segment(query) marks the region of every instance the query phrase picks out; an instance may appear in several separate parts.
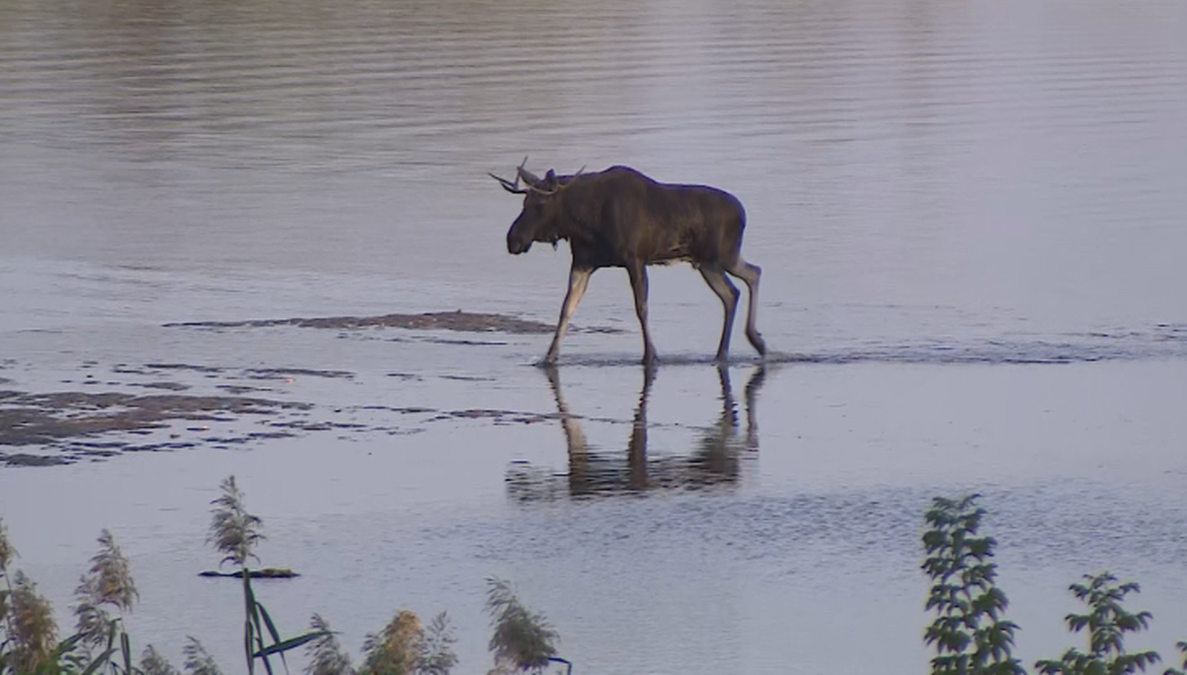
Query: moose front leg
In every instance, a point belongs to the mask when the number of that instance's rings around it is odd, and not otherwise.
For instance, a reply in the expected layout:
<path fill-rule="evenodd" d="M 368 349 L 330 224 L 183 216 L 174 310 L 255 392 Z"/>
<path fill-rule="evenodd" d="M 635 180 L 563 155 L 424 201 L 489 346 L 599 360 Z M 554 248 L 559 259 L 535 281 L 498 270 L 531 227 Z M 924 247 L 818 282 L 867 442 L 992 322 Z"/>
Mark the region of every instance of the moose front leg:
<path fill-rule="evenodd" d="M 550 347 L 544 360 L 544 364 L 549 365 L 555 364 L 559 355 L 559 349 L 571 317 L 581 300 L 587 288 L 593 269 L 584 269 L 573 266 L 570 272 L 569 287 L 564 300 L 555 334 Z"/>
<path fill-rule="evenodd" d="M 656 361 L 656 351 L 650 335 L 648 323 L 648 277 L 645 266 L 641 263 L 638 262 L 626 265 L 633 291 L 636 311 L 641 327 L 644 344 L 643 364 L 649 366 L 654 365 Z"/>

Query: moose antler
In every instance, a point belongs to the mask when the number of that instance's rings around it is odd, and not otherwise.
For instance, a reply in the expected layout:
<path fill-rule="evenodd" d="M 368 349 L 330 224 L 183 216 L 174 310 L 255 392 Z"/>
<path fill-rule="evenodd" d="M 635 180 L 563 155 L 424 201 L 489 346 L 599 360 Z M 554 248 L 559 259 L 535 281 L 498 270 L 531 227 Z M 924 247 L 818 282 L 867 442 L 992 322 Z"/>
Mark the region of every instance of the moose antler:
<path fill-rule="evenodd" d="M 517 175 L 514 182 L 509 181 L 490 172 L 488 174 L 500 183 L 505 190 L 514 194 L 526 194 L 529 188 L 523 188 L 519 187 L 520 173 L 525 170 L 523 168 L 528 159 L 526 155 L 524 161 L 517 169 Z"/>
<path fill-rule="evenodd" d="M 522 163 L 517 169 L 517 180 L 522 179 L 529 188 L 542 194 L 554 194 L 557 190 L 556 186 L 549 186 L 547 182 L 526 169 Z"/>
<path fill-rule="evenodd" d="M 514 182 L 507 180 L 489 172 L 488 175 L 497 180 L 506 191 L 516 194 L 525 194 L 529 191 L 544 195 L 553 195 L 560 191 L 567 182 L 581 175 L 585 168 L 584 166 L 575 175 L 568 177 L 563 183 L 551 170 L 545 180 L 526 169 L 527 156 L 524 160 L 516 169 L 516 178 Z M 521 179 L 526 187 L 519 187 Z"/>

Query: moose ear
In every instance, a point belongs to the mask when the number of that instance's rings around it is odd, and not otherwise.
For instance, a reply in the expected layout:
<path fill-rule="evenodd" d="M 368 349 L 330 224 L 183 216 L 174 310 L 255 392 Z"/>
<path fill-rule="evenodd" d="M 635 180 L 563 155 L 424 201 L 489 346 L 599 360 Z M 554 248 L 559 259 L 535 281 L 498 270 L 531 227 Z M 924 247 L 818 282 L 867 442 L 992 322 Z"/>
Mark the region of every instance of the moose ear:
<path fill-rule="evenodd" d="M 557 184 L 557 180 L 556 175 L 554 170 L 549 169 L 545 176 L 545 182 L 551 186 L 555 186 Z"/>

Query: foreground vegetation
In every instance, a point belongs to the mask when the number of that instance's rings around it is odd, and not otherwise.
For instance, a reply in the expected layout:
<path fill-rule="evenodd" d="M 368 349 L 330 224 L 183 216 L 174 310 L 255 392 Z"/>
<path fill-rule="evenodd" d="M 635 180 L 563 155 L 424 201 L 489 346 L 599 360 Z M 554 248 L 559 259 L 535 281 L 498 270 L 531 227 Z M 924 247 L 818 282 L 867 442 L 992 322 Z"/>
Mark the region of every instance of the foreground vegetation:
<path fill-rule="evenodd" d="M 99 538 L 99 549 L 75 592 L 76 632 L 61 640 L 49 601 L 39 594 L 35 583 L 22 572 L 10 569 L 16 553 L 0 520 L 0 675 L 178 675 L 179 671 L 158 653 L 150 643 L 135 660 L 131 638 L 124 629 L 124 616 L 139 599 L 127 561 L 111 533 L 104 529 Z M 380 632 L 365 637 L 361 665 L 355 667 L 325 619 L 313 613 L 308 632 L 283 639 L 264 604 L 257 598 L 252 587 L 254 550 L 263 538 L 261 519 L 246 510 L 244 496 L 231 476 L 220 484 L 221 495 L 214 502 L 208 540 L 242 580 L 244 603 L 244 662 L 249 675 L 259 670 L 273 675 L 278 666 L 287 673 L 286 653 L 303 648 L 309 661 L 304 671 L 310 675 L 448 675 L 459 660 L 451 647 L 456 641 L 446 613 L 440 613 L 425 627 L 416 613 L 401 609 Z M 492 674 L 541 673 L 551 664 L 563 664 L 571 671 L 571 663 L 557 655 L 558 634 L 542 615 L 525 608 L 507 581 L 489 578 L 486 608 L 494 631 L 489 645 L 495 659 Z M 183 671 L 189 675 L 222 675 L 220 667 L 196 638 L 189 637 L 183 649 Z"/>
<path fill-rule="evenodd" d="M 123 618 L 139 598 L 127 561 L 111 533 L 103 529 L 98 539 L 99 549 L 75 591 L 75 632 L 61 640 L 49 601 L 38 593 L 36 583 L 12 566 L 16 553 L 0 520 L 0 675 L 179 675 L 179 671 L 148 644 L 136 658 Z M 457 642 L 445 611 L 435 616 L 426 627 L 416 613 L 401 609 L 381 631 L 365 637 L 360 665 L 356 666 L 323 616 L 313 613 L 308 631 L 285 639 L 252 588 L 254 550 L 263 537 L 261 519 L 248 512 L 233 476 L 220 484 L 221 495 L 214 501 L 208 541 L 242 580 L 244 603 L 244 663 L 249 675 L 259 670 L 274 675 L 277 666 L 288 673 L 286 654 L 299 648 L 305 651 L 307 675 L 448 675 L 459 661 L 451 646 Z M 993 561 L 996 540 L 979 534 L 984 513 L 975 495 L 956 500 L 936 497 L 925 516 L 923 572 L 932 580 L 925 608 L 934 612 L 934 621 L 924 629 L 924 642 L 936 649 L 930 672 L 934 675 L 1022 675 L 1028 671 L 1012 653 L 1018 625 L 1005 618 L 1009 600 L 996 583 L 997 567 Z M 1039 675 L 1120 675 L 1141 672 L 1162 661 L 1157 651 L 1126 652 L 1125 636 L 1149 628 L 1150 612 L 1131 612 L 1122 605 L 1128 595 L 1139 593 L 1139 586 L 1102 571 L 1069 586 L 1071 593 L 1086 604 L 1086 612 L 1065 617 L 1070 632 L 1087 631 L 1087 652 L 1071 648 L 1058 658 L 1037 660 L 1033 666 Z M 486 605 L 493 632 L 489 645 L 495 665 L 489 674 L 540 673 L 558 664 L 571 673 L 572 664 L 557 654 L 558 633 L 542 615 L 524 606 L 508 582 L 489 578 Z M 190 637 L 183 648 L 183 671 L 189 675 L 222 675 L 219 667 L 197 639 Z M 1187 675 L 1187 643 L 1177 643 L 1183 668 L 1167 668 L 1163 675 Z"/>
<path fill-rule="evenodd" d="M 935 612 L 935 619 L 925 630 L 924 642 L 935 647 L 936 655 L 931 661 L 932 675 L 1020 675 L 1028 672 L 1012 653 L 1017 624 L 1004 618 L 1008 603 L 1005 593 L 996 585 L 997 565 L 991 561 L 997 541 L 991 536 L 978 536 L 985 510 L 977 505 L 977 494 L 958 500 L 936 498 L 924 518 L 930 529 L 922 536 L 926 557 L 921 569 L 933 580 L 925 608 Z M 1088 606 L 1085 614 L 1069 614 L 1064 619 L 1073 634 L 1088 628 L 1088 652 L 1070 648 L 1058 659 L 1040 659 L 1033 665 L 1040 675 L 1117 675 L 1141 672 L 1162 660 L 1156 651 L 1129 653 L 1124 648 L 1125 635 L 1147 629 L 1152 615 L 1144 610 L 1133 614 L 1121 605 L 1128 594 L 1140 592 L 1137 582 L 1120 583 L 1108 572 L 1084 576 L 1082 582 L 1070 584 L 1070 591 Z M 1183 669 L 1187 669 L 1187 640 L 1176 645 L 1183 659 Z M 1186 675 L 1183 670 L 1168 667 L 1164 675 Z"/>

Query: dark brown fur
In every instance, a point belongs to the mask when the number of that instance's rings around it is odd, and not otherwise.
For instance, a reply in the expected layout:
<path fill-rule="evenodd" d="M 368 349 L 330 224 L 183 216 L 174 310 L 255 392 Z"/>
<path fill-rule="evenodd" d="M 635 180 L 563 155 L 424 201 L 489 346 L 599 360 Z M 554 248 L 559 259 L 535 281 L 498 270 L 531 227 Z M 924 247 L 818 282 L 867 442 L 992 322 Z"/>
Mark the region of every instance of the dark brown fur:
<path fill-rule="evenodd" d="M 647 265 L 688 261 L 696 267 L 723 303 L 726 317 L 716 359 L 724 363 L 728 358 L 729 340 L 739 292 L 725 276 L 726 272 L 746 282 L 750 295 L 746 334 L 758 354 L 765 355 L 765 345 L 754 324 L 760 268 L 744 261 L 740 254 L 746 214 L 737 197 L 709 186 L 659 183 L 633 169 L 617 165 L 598 173 L 557 176 L 551 171 L 541 180 L 520 167 L 515 183 L 498 179 L 508 191 L 525 194 L 523 209 L 506 235 L 509 253 L 525 253 L 534 242 L 569 241 L 573 257 L 569 288 L 554 338 L 544 363 L 555 363 L 567 323 L 580 300 L 592 271 L 604 267 L 624 267 L 629 274 L 644 340 L 644 363 L 653 364 L 656 357 L 647 322 Z M 517 187 L 521 177 L 528 187 Z"/>

